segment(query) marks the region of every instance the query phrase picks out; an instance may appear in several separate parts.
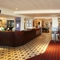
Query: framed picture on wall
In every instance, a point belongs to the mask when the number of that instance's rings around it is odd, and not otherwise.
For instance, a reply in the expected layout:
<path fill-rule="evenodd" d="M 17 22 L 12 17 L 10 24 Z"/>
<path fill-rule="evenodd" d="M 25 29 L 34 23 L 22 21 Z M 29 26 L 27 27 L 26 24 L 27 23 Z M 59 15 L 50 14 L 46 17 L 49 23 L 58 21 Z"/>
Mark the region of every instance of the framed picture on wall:
<path fill-rule="evenodd" d="M 32 23 L 31 19 L 30 21 L 29 19 L 29 23 Z"/>
<path fill-rule="evenodd" d="M 28 23 L 29 23 L 28 19 L 27 22 Z"/>
<path fill-rule="evenodd" d="M 31 24 L 29 24 L 29 27 L 31 27 Z"/>
<path fill-rule="evenodd" d="M 8 26 L 13 27 L 14 27 L 14 20 L 7 20 L 7 27 L 10 27 Z"/>
<path fill-rule="evenodd" d="M 27 26 L 28 27 L 29 27 L 28 23 Z"/>

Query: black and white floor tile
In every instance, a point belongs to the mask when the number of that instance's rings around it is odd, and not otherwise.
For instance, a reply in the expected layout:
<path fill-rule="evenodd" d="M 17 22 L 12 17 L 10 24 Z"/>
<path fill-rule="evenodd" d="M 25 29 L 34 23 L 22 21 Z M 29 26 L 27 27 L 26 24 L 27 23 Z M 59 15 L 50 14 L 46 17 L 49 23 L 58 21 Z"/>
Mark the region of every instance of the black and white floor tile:
<path fill-rule="evenodd" d="M 0 60 L 25 60 L 34 56 L 44 53 L 51 39 L 51 33 L 41 33 L 43 34 L 34 39 L 22 46 L 16 47 L 10 47 L 4 46 L 0 46 Z"/>

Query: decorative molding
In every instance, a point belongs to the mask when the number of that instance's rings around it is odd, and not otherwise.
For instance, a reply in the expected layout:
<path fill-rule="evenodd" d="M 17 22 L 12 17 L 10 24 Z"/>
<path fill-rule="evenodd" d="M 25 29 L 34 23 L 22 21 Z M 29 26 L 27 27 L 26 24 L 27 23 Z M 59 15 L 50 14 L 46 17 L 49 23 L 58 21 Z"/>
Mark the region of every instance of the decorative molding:
<path fill-rule="evenodd" d="M 33 10 L 21 11 L 14 11 L 14 14 L 34 14 L 39 13 L 37 14 L 42 13 L 60 13 L 60 10 L 56 9 L 58 10 Z M 54 14 L 53 16 L 55 16 Z"/>

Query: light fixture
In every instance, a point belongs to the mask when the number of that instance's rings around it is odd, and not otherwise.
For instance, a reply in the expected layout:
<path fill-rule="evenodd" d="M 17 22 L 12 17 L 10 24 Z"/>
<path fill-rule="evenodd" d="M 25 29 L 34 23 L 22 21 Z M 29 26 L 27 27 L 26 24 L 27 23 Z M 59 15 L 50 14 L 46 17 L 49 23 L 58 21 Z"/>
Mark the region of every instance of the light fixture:
<path fill-rule="evenodd" d="M 16 10 L 18 9 L 16 8 L 15 8 Z"/>

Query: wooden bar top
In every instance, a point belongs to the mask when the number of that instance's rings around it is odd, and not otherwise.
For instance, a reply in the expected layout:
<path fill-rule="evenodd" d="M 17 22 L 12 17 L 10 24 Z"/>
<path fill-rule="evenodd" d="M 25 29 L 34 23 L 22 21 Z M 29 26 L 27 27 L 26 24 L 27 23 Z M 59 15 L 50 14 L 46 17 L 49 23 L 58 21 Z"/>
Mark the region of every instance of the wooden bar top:
<path fill-rule="evenodd" d="M 28 30 L 18 31 L 13 32 L 11 31 L 3 31 L 1 32 L 0 30 L 0 45 L 7 46 L 19 46 L 23 45 L 33 39 L 39 35 L 40 35 L 41 31 L 41 29 L 32 29 Z"/>

